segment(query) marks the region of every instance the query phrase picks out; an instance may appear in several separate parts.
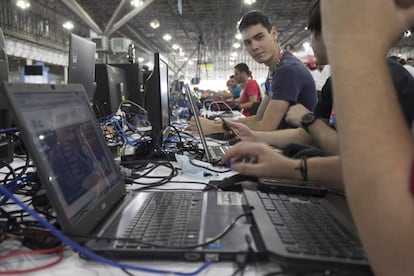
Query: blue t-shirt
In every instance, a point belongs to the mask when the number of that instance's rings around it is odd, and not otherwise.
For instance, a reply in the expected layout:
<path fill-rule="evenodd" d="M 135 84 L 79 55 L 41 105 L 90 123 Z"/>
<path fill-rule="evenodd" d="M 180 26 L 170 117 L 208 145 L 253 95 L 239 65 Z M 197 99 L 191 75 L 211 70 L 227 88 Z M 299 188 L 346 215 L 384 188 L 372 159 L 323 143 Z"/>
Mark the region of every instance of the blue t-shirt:
<path fill-rule="evenodd" d="M 275 71 L 272 76 L 268 78 L 265 85 L 266 89 L 266 95 L 270 97 L 273 100 L 283 100 L 287 101 L 292 105 L 298 103 L 302 104 L 310 110 L 313 110 L 317 102 L 317 95 L 314 81 L 310 72 L 299 59 L 295 57 L 292 53 L 285 51 Z M 278 129 L 288 128 L 289 126 L 283 119 L 279 125 Z"/>
<path fill-rule="evenodd" d="M 233 95 L 233 98 L 239 98 L 240 96 L 241 91 L 241 87 L 238 86 L 236 87 L 231 90 L 231 94 Z"/>

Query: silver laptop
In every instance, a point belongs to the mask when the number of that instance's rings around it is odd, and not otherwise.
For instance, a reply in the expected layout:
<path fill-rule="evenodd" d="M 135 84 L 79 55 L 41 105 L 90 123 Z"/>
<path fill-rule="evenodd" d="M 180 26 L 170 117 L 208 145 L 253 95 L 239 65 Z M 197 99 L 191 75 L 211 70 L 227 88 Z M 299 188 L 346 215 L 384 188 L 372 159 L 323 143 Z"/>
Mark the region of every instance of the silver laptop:
<path fill-rule="evenodd" d="M 206 161 L 214 165 L 216 165 L 220 163 L 222 157 L 227 151 L 231 147 L 228 145 L 223 145 L 221 144 L 216 146 L 208 145 L 205 137 L 201 122 L 198 116 L 200 115 L 199 109 L 196 103 L 189 87 L 186 84 L 185 87 L 186 95 L 190 104 L 190 110 L 194 117 L 199 134 L 201 143 L 203 147 L 205 153 Z"/>
<path fill-rule="evenodd" d="M 245 237 L 251 237 L 253 251 L 260 251 L 250 230 L 252 226 L 244 215 L 246 211 L 242 194 L 231 192 L 203 191 L 128 192 L 106 144 L 102 131 L 92 112 L 83 87 L 77 84 L 61 85 L 29 84 L 17 84 L 3 83 L 0 91 L 12 110 L 22 135 L 23 140 L 36 167 L 40 180 L 55 211 L 62 230 L 70 236 L 75 237 L 89 249 L 101 255 L 113 258 L 133 259 L 154 258 L 167 258 L 191 260 L 203 260 L 211 257 L 217 260 L 231 260 L 240 253 L 251 251 Z M 215 238 L 238 217 L 238 221 L 227 234 L 211 243 L 201 246 L 197 246 Z"/>

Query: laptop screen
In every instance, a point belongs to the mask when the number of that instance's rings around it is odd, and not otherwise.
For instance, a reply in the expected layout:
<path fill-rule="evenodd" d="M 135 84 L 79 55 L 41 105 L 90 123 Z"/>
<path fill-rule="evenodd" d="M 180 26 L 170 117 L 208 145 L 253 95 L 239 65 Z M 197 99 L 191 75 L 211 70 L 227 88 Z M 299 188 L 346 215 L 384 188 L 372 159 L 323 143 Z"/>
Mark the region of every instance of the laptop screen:
<path fill-rule="evenodd" d="M 106 154 L 103 139 L 97 139 L 96 125 L 87 102 L 82 92 L 57 92 L 47 93 L 16 93 L 13 97 L 30 138 L 36 148 L 37 161 L 42 163 L 42 173 L 45 174 L 57 197 L 68 220 L 75 220 L 80 218 L 83 214 L 88 213 L 95 203 L 112 189 L 119 181 L 114 165 Z"/>

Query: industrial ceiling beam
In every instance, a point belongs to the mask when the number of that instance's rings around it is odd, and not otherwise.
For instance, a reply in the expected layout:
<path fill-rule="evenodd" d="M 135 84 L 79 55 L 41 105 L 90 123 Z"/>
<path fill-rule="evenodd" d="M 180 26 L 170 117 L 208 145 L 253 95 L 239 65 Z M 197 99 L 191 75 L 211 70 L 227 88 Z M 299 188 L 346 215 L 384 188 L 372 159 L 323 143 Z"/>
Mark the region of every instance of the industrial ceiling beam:
<path fill-rule="evenodd" d="M 86 23 L 93 31 L 100 35 L 104 34 L 103 33 L 99 26 L 98 26 L 90 16 L 76 1 L 77 0 L 62 0 L 63 3 L 68 7 Z"/>
<path fill-rule="evenodd" d="M 105 29 L 104 33 L 106 34 L 110 29 L 112 27 L 115 20 L 118 16 L 122 8 L 128 0 L 121 0 L 121 1 L 117 7 L 115 11 L 108 22 L 105 28 Z"/>
<path fill-rule="evenodd" d="M 104 33 L 109 37 L 112 33 L 113 33 L 120 28 L 129 21 L 140 12 L 143 10 L 153 2 L 155 1 L 153 0 L 146 0 L 142 5 L 134 9 L 113 25 L 109 31 Z"/>

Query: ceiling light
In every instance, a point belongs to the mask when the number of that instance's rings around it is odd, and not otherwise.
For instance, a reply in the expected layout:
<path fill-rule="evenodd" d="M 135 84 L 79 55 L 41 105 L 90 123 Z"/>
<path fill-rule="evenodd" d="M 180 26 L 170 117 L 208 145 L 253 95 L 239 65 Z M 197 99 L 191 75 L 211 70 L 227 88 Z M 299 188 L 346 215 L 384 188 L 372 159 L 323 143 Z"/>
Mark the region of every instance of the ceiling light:
<path fill-rule="evenodd" d="M 410 34 L 412 34 L 410 30 L 407 29 L 404 33 L 404 37 L 408 37 L 412 35 Z"/>
<path fill-rule="evenodd" d="M 131 0 L 130 4 L 135 7 L 139 7 L 139 6 L 143 5 L 143 1 L 141 0 Z"/>
<path fill-rule="evenodd" d="M 172 47 L 174 50 L 177 50 L 181 47 L 177 44 L 173 44 Z"/>
<path fill-rule="evenodd" d="M 143 63 L 144 62 L 144 58 L 140 57 L 138 57 L 138 61 L 139 63 Z"/>
<path fill-rule="evenodd" d="M 153 68 L 154 66 L 154 64 L 150 62 L 146 63 L 146 66 L 149 68 Z"/>
<path fill-rule="evenodd" d="M 16 5 L 20 8 L 24 10 L 25 9 L 29 8 L 30 7 L 30 3 L 28 1 L 24 0 L 18 0 L 17 2 L 16 0 Z"/>
<path fill-rule="evenodd" d="M 186 54 L 182 51 L 180 51 L 179 54 L 180 56 L 184 56 Z"/>
<path fill-rule="evenodd" d="M 251 5 L 257 1 L 255 0 L 244 0 L 244 3 L 248 5 Z"/>
<path fill-rule="evenodd" d="M 70 21 L 65 22 L 62 26 L 66 29 L 69 30 L 73 29 L 74 26 L 72 22 Z"/>
<path fill-rule="evenodd" d="M 241 40 L 242 39 L 242 35 L 239 33 L 238 32 L 235 36 L 236 39 Z"/>
<path fill-rule="evenodd" d="M 234 57 L 238 56 L 237 52 L 233 52 L 229 55 L 232 57 Z"/>
<path fill-rule="evenodd" d="M 163 37 L 164 40 L 168 41 L 172 39 L 171 35 L 167 34 L 166 33 Z"/>
<path fill-rule="evenodd" d="M 233 66 L 235 64 L 232 60 L 231 62 L 230 60 L 229 65 Z"/>
<path fill-rule="evenodd" d="M 303 48 L 306 50 L 310 49 L 311 47 L 310 48 L 310 43 L 308 42 L 304 42 L 303 44 Z"/>
<path fill-rule="evenodd" d="M 233 44 L 233 47 L 237 49 L 241 47 L 241 44 L 237 42 Z"/>
<path fill-rule="evenodd" d="M 157 20 L 153 20 L 150 24 L 150 25 L 153 29 L 157 29 L 160 25 L 159 21 Z"/>
<path fill-rule="evenodd" d="M 193 65 L 195 63 L 191 60 L 189 60 L 188 63 L 189 65 Z"/>

